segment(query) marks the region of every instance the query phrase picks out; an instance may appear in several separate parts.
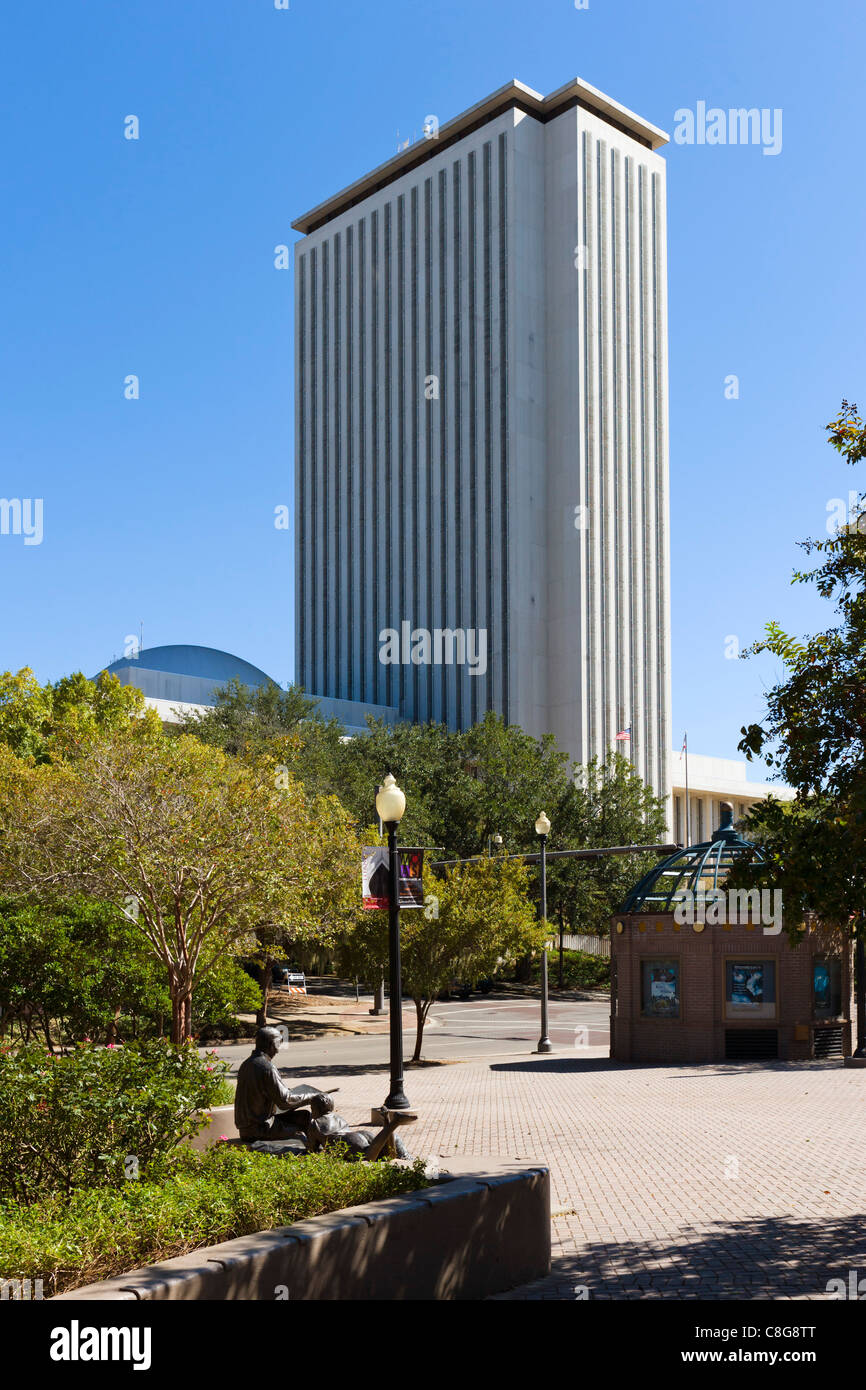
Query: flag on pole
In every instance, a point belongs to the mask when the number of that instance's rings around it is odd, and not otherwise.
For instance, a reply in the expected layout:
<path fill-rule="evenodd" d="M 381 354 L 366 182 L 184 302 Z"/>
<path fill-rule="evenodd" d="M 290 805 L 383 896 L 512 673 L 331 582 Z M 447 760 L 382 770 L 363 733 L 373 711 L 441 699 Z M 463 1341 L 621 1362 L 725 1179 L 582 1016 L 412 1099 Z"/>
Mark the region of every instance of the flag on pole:
<path fill-rule="evenodd" d="M 684 734 L 683 744 L 681 750 L 681 755 L 680 753 L 681 761 L 687 750 L 687 734 Z"/>
<path fill-rule="evenodd" d="M 630 725 L 626 729 L 619 732 L 615 735 L 615 740 L 618 741 L 625 740 L 630 741 Z"/>

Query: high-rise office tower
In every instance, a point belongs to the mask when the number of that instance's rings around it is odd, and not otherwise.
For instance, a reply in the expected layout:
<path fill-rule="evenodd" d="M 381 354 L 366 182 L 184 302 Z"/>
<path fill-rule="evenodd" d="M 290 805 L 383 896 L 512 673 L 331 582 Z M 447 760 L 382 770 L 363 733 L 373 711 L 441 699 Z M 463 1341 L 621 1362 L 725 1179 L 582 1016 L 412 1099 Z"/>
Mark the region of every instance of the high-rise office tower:
<path fill-rule="evenodd" d="M 514 81 L 445 125 L 428 116 L 422 139 L 292 224 L 303 236 L 296 246 L 296 680 L 318 696 L 389 708 L 397 717 L 466 727 L 492 708 L 536 736 L 548 731 L 580 762 L 619 746 L 658 793 L 668 795 L 670 736 L 666 263 L 664 133 L 577 78 L 546 98 Z"/>

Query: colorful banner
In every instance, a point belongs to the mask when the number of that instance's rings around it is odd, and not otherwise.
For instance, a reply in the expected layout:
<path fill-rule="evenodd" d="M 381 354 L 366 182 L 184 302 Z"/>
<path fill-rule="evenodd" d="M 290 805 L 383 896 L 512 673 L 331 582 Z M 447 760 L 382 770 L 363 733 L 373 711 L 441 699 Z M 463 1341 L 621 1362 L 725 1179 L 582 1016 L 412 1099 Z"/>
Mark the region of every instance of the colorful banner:
<path fill-rule="evenodd" d="M 362 907 L 366 910 L 387 909 L 390 905 L 390 856 L 387 846 L 365 847 L 362 852 Z M 399 908 L 424 908 L 423 880 L 423 863 L 424 849 L 417 847 L 400 847 L 398 851 L 399 865 Z"/>
<path fill-rule="evenodd" d="M 362 851 L 362 907 L 366 910 L 387 909 L 390 904 L 389 869 L 389 848 L 381 847 L 364 847 Z"/>
<path fill-rule="evenodd" d="M 424 849 L 419 847 L 400 847 L 399 852 L 400 863 L 399 867 L 400 883 L 399 899 L 401 908 L 424 908 L 423 868 Z"/>

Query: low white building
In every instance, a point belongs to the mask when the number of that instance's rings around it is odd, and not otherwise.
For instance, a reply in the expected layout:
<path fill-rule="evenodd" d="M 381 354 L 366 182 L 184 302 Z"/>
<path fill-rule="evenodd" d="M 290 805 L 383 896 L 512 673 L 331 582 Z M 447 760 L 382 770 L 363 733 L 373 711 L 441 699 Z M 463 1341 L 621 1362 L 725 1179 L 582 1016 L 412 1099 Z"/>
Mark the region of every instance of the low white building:
<path fill-rule="evenodd" d="M 670 778 L 672 790 L 672 833 L 674 841 L 685 845 L 704 842 L 720 822 L 720 802 L 730 803 L 733 807 L 735 821 L 743 817 L 755 803 L 771 795 L 780 800 L 791 800 L 795 791 L 781 783 L 769 783 L 748 779 L 749 764 L 744 760 L 717 758 L 688 752 L 688 778 L 689 826 L 686 821 L 686 757 L 678 753 L 671 755 Z"/>

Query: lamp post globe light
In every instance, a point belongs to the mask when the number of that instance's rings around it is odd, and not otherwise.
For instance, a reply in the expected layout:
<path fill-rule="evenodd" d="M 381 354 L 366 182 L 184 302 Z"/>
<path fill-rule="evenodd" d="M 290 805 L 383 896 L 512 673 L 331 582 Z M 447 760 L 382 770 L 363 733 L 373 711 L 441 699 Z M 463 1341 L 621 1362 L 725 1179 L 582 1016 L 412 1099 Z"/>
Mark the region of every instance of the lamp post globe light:
<path fill-rule="evenodd" d="M 380 819 L 387 828 L 389 851 L 389 907 L 390 1027 L 390 1091 L 385 1103 L 385 1109 L 405 1110 L 410 1106 L 403 1088 L 402 993 L 401 978 L 399 888 L 399 852 L 397 838 L 398 825 L 405 811 L 406 798 L 393 775 L 388 773 L 376 797 L 376 809 Z"/>
<path fill-rule="evenodd" d="M 545 813 L 541 812 L 535 821 L 535 832 L 539 836 L 541 848 L 540 855 L 540 885 L 539 916 L 541 921 L 546 922 L 547 914 L 546 851 L 547 838 L 551 828 L 551 822 Z M 554 1050 L 549 1035 L 548 1004 L 548 954 L 546 943 L 542 951 L 541 974 L 541 1035 L 537 1048 L 537 1053 L 549 1053 Z"/>

